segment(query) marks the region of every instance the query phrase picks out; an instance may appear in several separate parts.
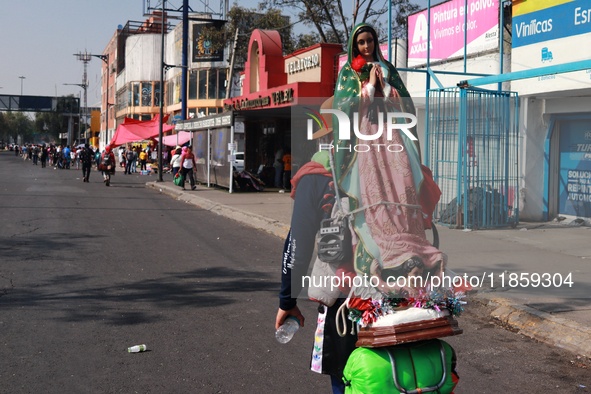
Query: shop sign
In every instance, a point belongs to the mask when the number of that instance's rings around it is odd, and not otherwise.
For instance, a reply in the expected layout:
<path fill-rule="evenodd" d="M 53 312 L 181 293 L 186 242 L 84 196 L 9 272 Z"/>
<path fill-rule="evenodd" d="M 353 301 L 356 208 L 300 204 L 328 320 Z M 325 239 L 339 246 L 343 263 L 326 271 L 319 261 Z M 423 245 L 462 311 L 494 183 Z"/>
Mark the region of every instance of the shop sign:
<path fill-rule="evenodd" d="M 195 130 L 227 126 L 231 126 L 231 115 L 224 115 L 222 116 L 208 117 L 195 120 L 187 121 L 178 121 L 176 125 L 176 130 Z"/>
<path fill-rule="evenodd" d="M 253 109 L 258 108 L 266 107 L 271 105 L 278 105 L 294 101 L 293 100 L 293 88 L 284 89 L 272 92 L 270 96 L 259 96 L 258 98 L 248 99 L 240 99 L 232 100 L 232 105 L 225 105 L 225 109 L 228 110 L 232 109 L 237 110 Z"/>
<path fill-rule="evenodd" d="M 589 52 L 580 48 L 589 48 L 591 44 L 591 8 L 582 1 L 562 1 L 538 0 L 513 2 L 512 9 L 512 48 L 511 57 L 512 71 L 520 71 L 540 67 L 561 65 L 589 59 Z M 570 90 L 591 88 L 590 75 L 587 71 L 582 70 L 566 74 L 544 75 L 528 79 L 516 80 L 511 83 L 512 90 L 518 91 L 521 96 L 556 91 L 565 92 Z"/>
<path fill-rule="evenodd" d="M 319 54 L 316 53 L 290 62 L 287 65 L 288 74 L 292 74 L 303 71 L 320 66 Z"/>
<path fill-rule="evenodd" d="M 293 101 L 293 89 L 291 88 L 287 88 L 289 89 L 286 89 L 274 92 L 271 94 L 274 106 L 275 105 L 277 105 Z"/>
<path fill-rule="evenodd" d="M 233 100 L 231 106 L 224 106 L 228 109 L 233 109 L 237 110 L 250 109 L 264 107 L 270 105 L 271 100 L 269 96 L 259 96 L 258 98 L 250 99 L 241 99 Z"/>
<path fill-rule="evenodd" d="M 539 1 L 513 5 L 513 26 L 512 47 L 515 48 L 532 44 L 544 42 L 561 38 L 565 38 L 590 33 L 591 31 L 591 8 L 582 6 L 582 2 L 573 1 L 569 2 L 562 1 L 563 4 L 558 4 L 548 7 L 553 3 L 547 2 Z M 574 45 L 580 45 L 579 39 L 573 39 Z"/>

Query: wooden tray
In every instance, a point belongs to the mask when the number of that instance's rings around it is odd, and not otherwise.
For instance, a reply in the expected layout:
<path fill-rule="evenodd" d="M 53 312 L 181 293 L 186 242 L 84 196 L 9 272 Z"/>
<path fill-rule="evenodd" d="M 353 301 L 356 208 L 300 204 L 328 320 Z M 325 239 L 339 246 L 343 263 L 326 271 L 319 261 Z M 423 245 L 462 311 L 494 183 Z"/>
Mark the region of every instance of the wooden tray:
<path fill-rule="evenodd" d="M 464 331 L 458 327 L 458 323 L 456 319 L 450 316 L 433 319 L 384 327 L 372 327 L 360 328 L 356 345 L 358 347 L 369 347 L 369 348 L 390 346 L 405 343 L 457 335 L 461 334 Z"/>

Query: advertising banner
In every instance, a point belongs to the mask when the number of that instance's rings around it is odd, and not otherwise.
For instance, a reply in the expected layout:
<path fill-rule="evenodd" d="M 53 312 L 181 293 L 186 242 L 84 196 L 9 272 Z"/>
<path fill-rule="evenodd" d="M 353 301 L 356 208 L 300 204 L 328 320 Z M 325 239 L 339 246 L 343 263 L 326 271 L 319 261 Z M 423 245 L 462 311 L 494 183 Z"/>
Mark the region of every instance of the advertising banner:
<path fill-rule="evenodd" d="M 560 190 L 559 211 L 561 214 L 572 215 L 580 217 L 591 217 L 591 123 L 587 120 L 575 120 L 561 123 L 560 138 Z"/>
<path fill-rule="evenodd" d="M 467 35 L 466 40 L 467 54 L 498 48 L 498 36 L 499 4 L 498 0 L 468 0 L 466 6 L 466 0 L 454 0 L 431 7 L 430 21 L 428 21 L 428 10 L 421 11 L 408 17 L 408 38 L 409 42 L 408 57 L 408 67 L 425 64 L 427 60 L 427 44 L 431 45 L 429 56 L 431 61 L 443 60 L 464 54 L 465 20 L 467 13 Z M 430 25 L 430 39 L 426 36 Z"/>
<path fill-rule="evenodd" d="M 212 42 L 203 35 L 202 31 L 204 27 L 221 29 L 225 22 L 226 21 L 215 21 L 211 23 L 207 23 L 193 24 L 192 51 L 192 62 L 202 62 L 223 61 L 223 50 L 218 50 L 214 51 L 212 47 Z"/>

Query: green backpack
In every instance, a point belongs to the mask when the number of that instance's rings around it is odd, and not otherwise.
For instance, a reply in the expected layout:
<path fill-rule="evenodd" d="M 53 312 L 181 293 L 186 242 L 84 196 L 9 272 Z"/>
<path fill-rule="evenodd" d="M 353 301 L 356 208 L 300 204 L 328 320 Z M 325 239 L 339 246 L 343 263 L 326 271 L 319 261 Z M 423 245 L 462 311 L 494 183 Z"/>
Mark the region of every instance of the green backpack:
<path fill-rule="evenodd" d="M 435 392 L 440 393 L 452 393 L 458 379 L 455 369 L 455 352 L 451 346 L 442 340 L 436 339 L 380 348 L 358 348 L 353 351 L 348 360 L 343 373 L 346 386 L 345 394 L 387 394 Z"/>

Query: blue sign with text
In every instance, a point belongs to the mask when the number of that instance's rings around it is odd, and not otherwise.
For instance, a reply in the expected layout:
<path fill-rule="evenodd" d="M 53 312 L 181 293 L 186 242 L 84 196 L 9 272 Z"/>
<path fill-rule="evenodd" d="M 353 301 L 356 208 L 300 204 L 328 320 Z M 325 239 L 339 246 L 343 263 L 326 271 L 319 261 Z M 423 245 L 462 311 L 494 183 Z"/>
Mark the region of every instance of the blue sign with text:
<path fill-rule="evenodd" d="M 568 37 L 587 33 L 591 33 L 591 6 L 588 1 L 574 1 L 513 17 L 512 46 L 514 48 L 560 38 Z"/>

